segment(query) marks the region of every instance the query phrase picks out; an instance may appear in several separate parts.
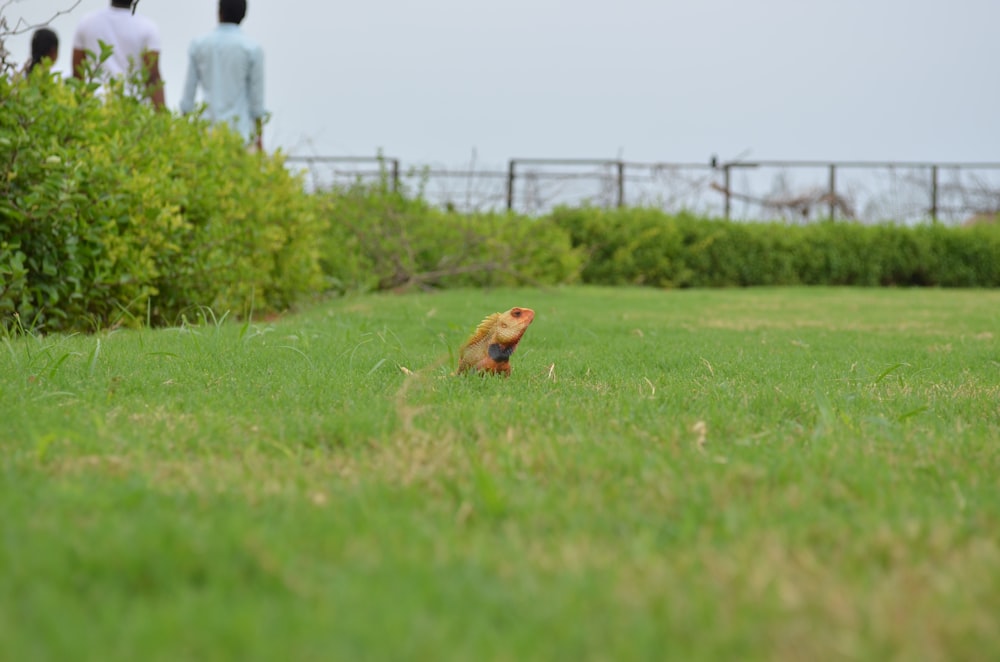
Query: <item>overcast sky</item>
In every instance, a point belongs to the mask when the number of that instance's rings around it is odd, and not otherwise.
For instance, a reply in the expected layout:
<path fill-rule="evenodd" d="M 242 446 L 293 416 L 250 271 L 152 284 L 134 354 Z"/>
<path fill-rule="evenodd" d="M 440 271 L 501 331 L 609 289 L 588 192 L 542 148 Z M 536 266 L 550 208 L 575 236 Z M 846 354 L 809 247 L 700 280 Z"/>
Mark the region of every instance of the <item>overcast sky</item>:
<path fill-rule="evenodd" d="M 373 156 L 379 149 L 408 163 L 467 164 L 475 150 L 479 164 L 503 164 L 509 157 L 622 158 L 635 161 L 706 162 L 713 152 L 721 158 L 856 160 L 1000 161 L 1000 0 L 614 0 L 415 1 L 250 0 L 244 30 L 262 43 L 266 54 L 266 102 L 274 117 L 265 131 L 265 146 L 297 154 Z M 215 27 L 216 0 L 141 0 L 138 11 L 158 22 L 164 43 L 161 59 L 169 107 L 177 107 L 185 73 L 187 47 L 192 38 Z M 51 22 L 63 42 L 57 69 L 68 72 L 73 29 L 84 14 L 107 5 L 109 0 L 84 0 L 70 13 Z M 39 21 L 73 5 L 73 0 L 11 0 L 6 18 Z M 21 60 L 29 52 L 27 35 L 9 40 L 8 47 Z"/>

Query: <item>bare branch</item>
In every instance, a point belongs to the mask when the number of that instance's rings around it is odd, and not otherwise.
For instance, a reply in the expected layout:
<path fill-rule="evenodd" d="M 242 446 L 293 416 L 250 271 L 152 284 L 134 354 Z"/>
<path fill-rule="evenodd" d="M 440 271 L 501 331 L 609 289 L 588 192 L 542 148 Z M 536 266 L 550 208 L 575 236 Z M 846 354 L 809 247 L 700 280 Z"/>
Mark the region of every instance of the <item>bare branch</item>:
<path fill-rule="evenodd" d="M 11 53 L 6 47 L 6 38 L 33 31 L 39 28 L 49 26 L 57 17 L 70 13 L 80 4 L 82 0 L 75 0 L 71 6 L 66 9 L 57 11 L 46 21 L 39 23 L 30 23 L 22 17 L 18 19 L 12 28 L 5 15 L 6 10 L 21 0 L 5 0 L 0 6 L 0 74 L 5 74 L 16 69 L 16 64 L 11 58 Z"/>
<path fill-rule="evenodd" d="M 30 23 L 21 18 L 19 18 L 12 28 L 4 24 L 3 29 L 0 29 L 0 41 L 5 37 L 20 35 L 51 24 L 56 18 L 71 13 L 83 0 L 75 0 L 71 6 L 63 10 L 57 10 L 48 20 L 38 23 Z M 7 0 L 4 4 L 0 6 L 0 17 L 9 6 L 19 2 L 18 0 Z"/>

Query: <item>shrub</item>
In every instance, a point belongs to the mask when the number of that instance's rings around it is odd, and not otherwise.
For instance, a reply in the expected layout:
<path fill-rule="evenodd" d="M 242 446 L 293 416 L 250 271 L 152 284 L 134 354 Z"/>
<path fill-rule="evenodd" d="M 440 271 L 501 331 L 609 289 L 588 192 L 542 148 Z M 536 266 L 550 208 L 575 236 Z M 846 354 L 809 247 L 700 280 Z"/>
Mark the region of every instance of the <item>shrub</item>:
<path fill-rule="evenodd" d="M 252 299 L 258 311 L 280 310 L 322 287 L 316 240 L 323 228 L 311 198 L 303 192 L 302 182 L 285 169 L 281 156 L 248 154 L 239 137 L 227 129 L 209 129 L 205 122 L 155 111 L 113 87 L 103 100 L 94 96 L 93 87 L 74 80 L 62 82 L 40 70 L 28 80 L 0 79 L 0 313 L 18 312 L 22 318 L 51 330 L 89 328 L 148 319 L 154 323 L 175 323 L 188 308 L 199 306 L 242 311 Z"/>
<path fill-rule="evenodd" d="M 949 227 L 931 223 L 912 227 L 888 224 L 868 226 L 847 222 L 827 222 L 805 226 L 792 226 L 781 223 L 745 223 L 699 218 L 686 214 L 670 215 L 651 209 L 606 210 L 590 208 L 575 209 L 563 208 L 552 213 L 552 221 L 570 234 L 572 245 L 586 256 L 581 271 L 583 282 L 603 285 L 646 284 L 663 287 L 816 285 L 1000 287 L 1000 226 Z"/>
<path fill-rule="evenodd" d="M 331 288 L 337 291 L 391 289 L 412 286 L 428 287 L 495 286 L 529 283 L 550 284 L 571 282 L 577 278 L 581 259 L 578 251 L 572 250 L 568 233 L 546 218 L 536 219 L 505 213 L 464 214 L 434 208 L 419 197 L 394 191 L 383 181 L 372 185 L 360 184 L 316 195 L 327 222 L 327 232 L 322 242 L 321 263 Z"/>

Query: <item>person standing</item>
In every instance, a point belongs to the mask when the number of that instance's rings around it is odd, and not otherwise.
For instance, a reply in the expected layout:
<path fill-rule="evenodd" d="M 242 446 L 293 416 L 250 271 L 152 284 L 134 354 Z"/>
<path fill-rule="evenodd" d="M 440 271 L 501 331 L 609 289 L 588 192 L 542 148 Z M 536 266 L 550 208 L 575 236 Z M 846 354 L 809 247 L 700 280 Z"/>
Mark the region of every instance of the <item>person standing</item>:
<path fill-rule="evenodd" d="M 42 27 L 38 29 L 33 33 L 31 41 L 31 56 L 25 68 L 24 73 L 28 74 L 44 62 L 49 66 L 56 62 L 58 58 L 59 48 L 59 39 L 57 34 L 52 29 Z"/>
<path fill-rule="evenodd" d="M 110 6 L 86 16 L 81 20 L 74 35 L 72 62 L 73 77 L 82 79 L 85 74 L 84 63 L 88 55 L 96 59 L 101 52 L 100 41 L 112 47 L 112 54 L 101 66 L 102 74 L 107 77 L 127 76 L 136 68 L 141 67 L 145 85 L 145 93 L 157 109 L 165 106 L 164 86 L 159 69 L 161 42 L 159 31 L 155 23 L 146 17 L 135 15 L 132 8 L 133 0 L 111 0 Z"/>
<path fill-rule="evenodd" d="M 193 41 L 189 49 L 189 62 L 180 107 L 181 112 L 186 114 L 195 111 L 195 99 L 198 88 L 202 88 L 208 118 L 214 123 L 227 122 L 246 139 L 247 144 L 262 149 L 262 127 L 266 112 L 264 108 L 264 59 L 262 47 L 241 30 L 240 25 L 246 14 L 247 0 L 219 0 L 219 24 L 214 31 Z"/>

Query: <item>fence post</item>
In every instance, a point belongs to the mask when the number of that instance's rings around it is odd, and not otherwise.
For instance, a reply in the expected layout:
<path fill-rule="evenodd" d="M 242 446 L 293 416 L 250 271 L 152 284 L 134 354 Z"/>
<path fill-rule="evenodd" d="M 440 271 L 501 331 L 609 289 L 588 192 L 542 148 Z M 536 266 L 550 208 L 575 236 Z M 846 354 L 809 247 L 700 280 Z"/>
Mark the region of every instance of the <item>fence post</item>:
<path fill-rule="evenodd" d="M 507 182 L 507 189 L 506 206 L 508 211 L 513 210 L 515 178 L 515 160 L 510 158 Z"/>
<path fill-rule="evenodd" d="M 730 220 L 731 210 L 731 176 L 730 169 L 731 167 L 729 163 L 723 164 L 724 182 L 724 194 L 725 198 L 724 205 L 724 217 L 726 220 Z"/>
<path fill-rule="evenodd" d="M 397 158 L 392 158 L 392 171 L 393 193 L 399 193 L 400 175 L 400 160 Z"/>
<path fill-rule="evenodd" d="M 937 222 L 938 218 L 938 165 L 931 165 L 931 203 L 930 212 L 932 222 Z"/>
<path fill-rule="evenodd" d="M 306 157 L 305 161 L 307 169 L 309 170 L 309 175 L 312 180 L 313 187 L 314 191 L 319 191 L 321 187 L 320 188 L 319 178 L 317 174 L 317 170 L 314 166 L 314 160 L 310 157 Z"/>
<path fill-rule="evenodd" d="M 835 219 L 837 205 L 836 182 L 836 165 L 832 163 L 829 166 L 829 175 L 828 208 L 829 220 L 832 221 Z"/>
<path fill-rule="evenodd" d="M 625 179 L 625 163 L 622 161 L 617 161 L 617 207 L 620 208 L 624 207 L 625 203 L 624 191 Z"/>

